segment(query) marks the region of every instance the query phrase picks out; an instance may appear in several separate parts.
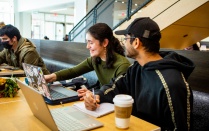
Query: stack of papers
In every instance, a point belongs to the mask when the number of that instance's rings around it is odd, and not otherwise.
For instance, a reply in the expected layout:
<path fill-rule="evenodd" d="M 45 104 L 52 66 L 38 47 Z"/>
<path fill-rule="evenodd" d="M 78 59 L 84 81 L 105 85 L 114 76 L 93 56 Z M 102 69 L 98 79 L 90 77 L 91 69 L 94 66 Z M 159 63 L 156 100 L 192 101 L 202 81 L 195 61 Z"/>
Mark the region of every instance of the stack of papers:
<path fill-rule="evenodd" d="M 79 110 L 85 113 L 94 117 L 99 117 L 103 116 L 112 112 L 114 112 L 114 104 L 110 103 L 101 103 L 100 106 L 101 107 L 99 107 L 94 111 L 87 110 L 85 107 L 84 102 L 78 102 L 80 103 L 75 103 L 73 106 Z"/>

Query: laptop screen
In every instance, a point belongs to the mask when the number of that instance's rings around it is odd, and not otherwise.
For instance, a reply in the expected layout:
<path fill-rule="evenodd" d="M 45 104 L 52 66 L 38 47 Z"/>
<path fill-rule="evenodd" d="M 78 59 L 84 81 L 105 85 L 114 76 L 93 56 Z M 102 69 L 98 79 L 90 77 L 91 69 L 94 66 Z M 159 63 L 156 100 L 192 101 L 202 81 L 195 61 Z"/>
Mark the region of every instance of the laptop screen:
<path fill-rule="evenodd" d="M 41 67 L 36 66 L 24 63 L 22 63 L 24 71 L 26 75 L 29 85 L 40 92 L 41 94 L 49 99 L 52 99 L 50 93 L 48 86 L 44 78 L 44 75 L 42 69 L 41 71 Z"/>

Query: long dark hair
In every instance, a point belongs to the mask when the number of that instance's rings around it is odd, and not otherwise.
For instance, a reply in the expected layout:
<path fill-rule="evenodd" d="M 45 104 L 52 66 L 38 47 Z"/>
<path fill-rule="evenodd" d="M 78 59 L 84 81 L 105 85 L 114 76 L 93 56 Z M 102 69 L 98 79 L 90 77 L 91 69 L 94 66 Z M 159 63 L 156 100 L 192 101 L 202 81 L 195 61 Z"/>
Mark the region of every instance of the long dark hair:
<path fill-rule="evenodd" d="M 107 52 L 106 53 L 106 68 L 110 68 L 112 67 L 114 62 L 115 62 L 115 58 L 114 53 L 115 52 L 123 56 L 125 56 L 124 51 L 124 50 L 120 44 L 119 40 L 113 36 L 113 34 L 112 30 L 107 24 L 103 23 L 98 23 L 92 26 L 88 29 L 87 33 L 90 33 L 95 39 L 99 40 L 100 44 L 101 45 L 104 40 L 107 39 L 109 40 L 109 43 L 106 48 Z M 94 59 L 97 65 L 101 63 L 101 58 L 99 57 L 98 57 L 94 58 Z"/>

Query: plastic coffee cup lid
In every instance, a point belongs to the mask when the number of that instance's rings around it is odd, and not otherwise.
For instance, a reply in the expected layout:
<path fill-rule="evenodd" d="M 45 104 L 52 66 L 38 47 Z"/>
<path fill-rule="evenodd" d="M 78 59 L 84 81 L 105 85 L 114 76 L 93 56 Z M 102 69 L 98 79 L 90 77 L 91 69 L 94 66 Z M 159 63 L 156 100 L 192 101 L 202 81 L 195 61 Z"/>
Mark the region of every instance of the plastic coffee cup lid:
<path fill-rule="evenodd" d="M 121 95 L 116 95 L 113 100 L 114 103 L 121 104 L 130 104 L 134 103 L 134 101 L 130 95 L 120 94 Z"/>

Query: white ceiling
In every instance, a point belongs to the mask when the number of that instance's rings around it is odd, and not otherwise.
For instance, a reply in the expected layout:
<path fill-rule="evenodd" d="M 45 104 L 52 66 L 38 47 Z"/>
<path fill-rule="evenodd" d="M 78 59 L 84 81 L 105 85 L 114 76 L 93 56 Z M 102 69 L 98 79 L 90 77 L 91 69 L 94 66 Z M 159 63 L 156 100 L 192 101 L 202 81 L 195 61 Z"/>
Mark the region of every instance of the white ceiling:
<path fill-rule="evenodd" d="M 26 0 L 28 1 L 22 0 L 15 0 L 14 2 L 16 9 L 16 11 L 21 12 L 27 12 L 34 13 L 32 12 L 38 13 L 36 12 L 45 13 L 53 13 L 60 14 L 73 15 L 74 13 L 74 1 L 76 0 L 35 0 L 37 1 L 31 0 Z M 64 9 L 66 10 L 55 11 L 52 10 L 59 10 L 60 9 Z"/>
<path fill-rule="evenodd" d="M 45 8 L 35 9 L 31 11 L 33 12 L 48 13 L 50 13 L 62 14 L 69 15 L 74 15 L 74 1 L 73 3 L 69 3 L 58 5 Z"/>

